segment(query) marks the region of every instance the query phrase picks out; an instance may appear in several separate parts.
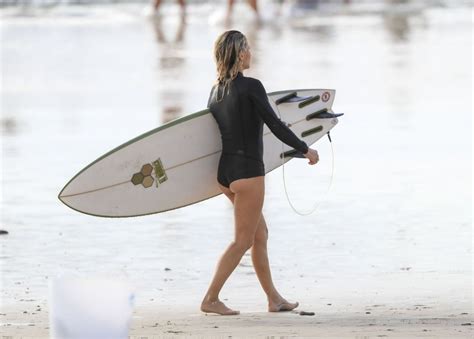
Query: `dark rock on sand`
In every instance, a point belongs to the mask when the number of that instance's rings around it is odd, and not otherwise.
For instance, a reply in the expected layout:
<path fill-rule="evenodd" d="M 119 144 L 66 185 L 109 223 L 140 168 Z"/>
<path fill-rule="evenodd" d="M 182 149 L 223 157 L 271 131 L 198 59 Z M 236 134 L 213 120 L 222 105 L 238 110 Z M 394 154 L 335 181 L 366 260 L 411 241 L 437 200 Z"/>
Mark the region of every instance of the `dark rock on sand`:
<path fill-rule="evenodd" d="M 300 311 L 299 314 L 300 315 L 314 316 L 315 314 L 314 312 Z"/>

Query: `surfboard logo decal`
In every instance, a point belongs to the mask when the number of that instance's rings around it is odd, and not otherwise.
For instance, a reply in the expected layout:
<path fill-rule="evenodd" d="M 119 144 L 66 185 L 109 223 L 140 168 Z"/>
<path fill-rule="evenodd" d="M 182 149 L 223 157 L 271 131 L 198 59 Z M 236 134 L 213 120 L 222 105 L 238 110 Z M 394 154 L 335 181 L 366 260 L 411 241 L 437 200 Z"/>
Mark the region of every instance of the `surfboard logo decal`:
<path fill-rule="evenodd" d="M 160 158 L 159 158 L 151 164 L 146 164 L 142 166 L 141 171 L 133 174 L 131 181 L 134 185 L 139 185 L 141 184 L 144 188 L 148 188 L 152 186 L 155 181 L 157 188 L 159 183 L 163 183 L 168 179 Z M 151 174 L 154 172 L 155 177 Z"/>
<path fill-rule="evenodd" d="M 153 162 L 154 170 L 157 181 L 156 185 L 158 188 L 158 182 L 161 183 L 165 182 L 168 179 L 160 158 L 157 159 L 157 160 Z"/>
<path fill-rule="evenodd" d="M 325 92 L 323 93 L 321 98 L 323 102 L 327 102 L 330 98 L 330 94 L 329 92 Z"/>

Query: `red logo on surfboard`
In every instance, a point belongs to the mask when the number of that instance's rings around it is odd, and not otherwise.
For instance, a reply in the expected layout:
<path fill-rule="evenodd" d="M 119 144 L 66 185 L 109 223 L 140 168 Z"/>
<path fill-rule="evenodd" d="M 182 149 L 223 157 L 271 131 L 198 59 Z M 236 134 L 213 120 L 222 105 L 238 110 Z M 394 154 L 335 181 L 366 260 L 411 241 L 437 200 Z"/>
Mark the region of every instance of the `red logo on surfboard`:
<path fill-rule="evenodd" d="M 330 98 L 330 94 L 329 92 L 325 92 L 323 93 L 321 98 L 323 102 L 327 102 Z"/>

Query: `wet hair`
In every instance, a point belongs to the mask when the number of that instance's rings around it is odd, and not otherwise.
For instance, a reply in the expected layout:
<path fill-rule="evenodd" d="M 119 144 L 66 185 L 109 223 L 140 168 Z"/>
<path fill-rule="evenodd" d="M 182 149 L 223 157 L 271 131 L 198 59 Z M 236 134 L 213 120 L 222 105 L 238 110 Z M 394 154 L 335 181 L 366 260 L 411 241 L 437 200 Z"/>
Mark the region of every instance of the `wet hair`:
<path fill-rule="evenodd" d="M 221 34 L 216 40 L 214 46 L 214 55 L 217 71 L 217 79 L 215 84 L 223 87 L 224 96 L 225 94 L 226 87 L 228 92 L 230 91 L 230 82 L 238 75 L 242 60 L 239 60 L 239 54 L 249 49 L 249 45 L 247 39 L 244 34 L 236 30 L 228 30 Z"/>

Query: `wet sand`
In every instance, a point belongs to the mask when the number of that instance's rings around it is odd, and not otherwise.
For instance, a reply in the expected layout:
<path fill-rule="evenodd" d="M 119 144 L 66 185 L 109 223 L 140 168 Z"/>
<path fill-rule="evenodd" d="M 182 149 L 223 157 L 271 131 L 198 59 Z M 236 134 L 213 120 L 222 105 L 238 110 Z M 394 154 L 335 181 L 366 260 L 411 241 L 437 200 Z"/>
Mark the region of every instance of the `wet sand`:
<path fill-rule="evenodd" d="M 255 337 L 281 336 L 286 337 L 341 337 L 440 338 L 472 338 L 474 321 L 470 292 L 467 287 L 466 277 L 459 273 L 443 274 L 432 272 L 414 272 L 403 267 L 397 272 L 376 273 L 359 276 L 341 274 L 331 279 L 321 279 L 321 273 L 308 274 L 312 279 L 317 278 L 312 284 L 302 277 L 292 277 L 285 280 L 277 273 L 275 280 L 290 301 L 300 301 L 300 306 L 292 312 L 267 313 L 265 298 L 256 281 L 256 276 L 246 269 L 245 261 L 239 266 L 221 294 L 221 298 L 229 307 L 240 310 L 242 314 L 235 316 L 221 316 L 199 312 L 200 298 L 206 285 L 196 283 L 201 287 L 193 290 L 180 289 L 179 293 L 168 293 L 158 290 L 138 289 L 136 306 L 134 310 L 129 334 L 131 338 L 148 338 L 176 336 L 208 337 L 212 336 Z M 2 308 L 2 327 L 9 335 L 37 338 L 49 336 L 48 304 L 30 299 L 19 301 L 13 306 Z M 165 280 L 176 287 L 186 283 L 169 269 Z M 300 315 L 301 311 L 314 313 L 314 315 Z M 438 296 L 431 291 L 441 291 Z M 450 281 L 449 287 L 443 284 Z"/>

